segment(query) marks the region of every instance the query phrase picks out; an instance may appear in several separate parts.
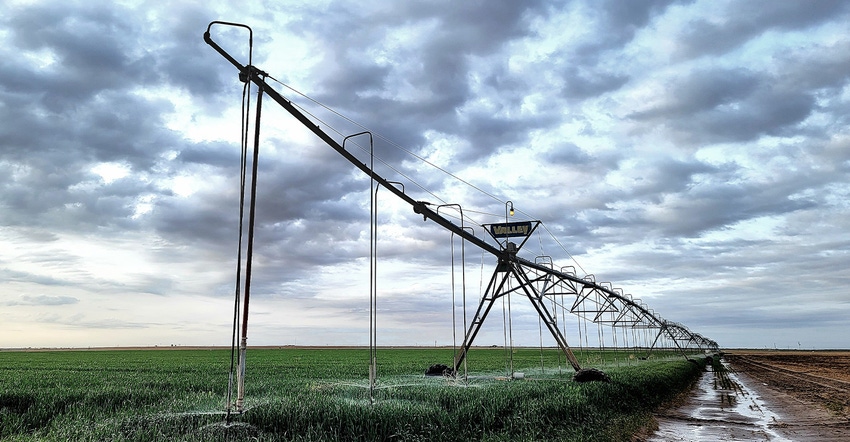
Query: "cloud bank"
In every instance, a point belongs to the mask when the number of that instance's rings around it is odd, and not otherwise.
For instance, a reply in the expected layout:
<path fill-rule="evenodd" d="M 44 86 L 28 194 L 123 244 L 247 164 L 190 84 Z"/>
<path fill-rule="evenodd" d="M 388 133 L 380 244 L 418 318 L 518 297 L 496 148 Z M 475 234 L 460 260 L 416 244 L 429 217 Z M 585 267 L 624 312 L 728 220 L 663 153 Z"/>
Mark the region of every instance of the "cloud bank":
<path fill-rule="evenodd" d="M 210 20 L 240 21 L 254 27 L 254 63 L 275 77 L 279 91 L 343 136 L 369 128 L 376 136 L 377 171 L 423 201 L 461 204 L 470 225 L 502 221 L 508 199 L 524 218 L 543 220 L 545 228 L 523 249 L 529 259 L 542 254 L 623 288 L 663 315 L 727 346 L 849 347 L 842 321 L 850 311 L 847 269 L 850 265 L 850 133 L 850 42 L 845 27 L 850 11 L 843 1 L 748 3 L 730 1 L 378 2 L 355 6 L 338 1 L 232 6 L 226 2 L 116 3 L 12 1 L 0 6 L 0 275 L 0 305 L 4 306 L 5 347 L 228 343 L 237 252 L 239 185 L 240 84 L 232 67 L 201 40 Z M 259 178 L 252 337 L 253 344 L 366 344 L 368 334 L 369 180 L 269 101 L 264 106 Z M 379 193 L 379 300 L 382 344 L 451 342 L 452 246 L 448 233 L 420 218 L 388 193 Z M 471 304 L 493 264 L 478 251 L 467 250 L 465 267 Z M 246 37 L 242 31 L 217 28 L 215 39 L 246 60 Z M 485 331 L 485 342 L 501 343 L 498 324 Z M 364 162 L 369 150 L 360 138 L 351 149 Z M 537 343 L 535 324 L 519 340 Z"/>

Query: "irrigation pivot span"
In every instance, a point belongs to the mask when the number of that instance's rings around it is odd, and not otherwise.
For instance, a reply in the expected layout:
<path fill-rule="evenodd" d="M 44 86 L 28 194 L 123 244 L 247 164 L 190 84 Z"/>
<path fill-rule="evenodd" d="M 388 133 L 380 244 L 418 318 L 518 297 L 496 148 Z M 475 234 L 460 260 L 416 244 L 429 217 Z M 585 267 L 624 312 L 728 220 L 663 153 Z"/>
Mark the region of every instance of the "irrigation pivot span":
<path fill-rule="evenodd" d="M 388 180 L 375 171 L 373 148 L 368 165 L 346 148 L 346 142 L 356 137 L 368 136 L 371 146 L 373 139 L 370 130 L 335 138 L 268 83 L 269 74 L 252 65 L 251 52 L 253 43 L 252 32 L 247 25 L 220 21 L 210 22 L 203 39 L 238 70 L 240 80 L 250 95 L 250 84 L 258 87 L 252 138 L 248 135 L 248 115 L 243 109 L 243 207 L 245 199 L 244 192 L 247 176 L 251 177 L 249 218 L 244 280 L 237 284 L 236 303 L 234 310 L 234 342 L 239 341 L 237 381 L 238 386 L 237 411 L 241 411 L 244 394 L 245 354 L 247 343 L 247 329 L 257 169 L 262 101 L 264 96 L 269 97 L 371 180 L 373 250 L 370 280 L 370 306 L 374 307 L 375 277 L 374 266 L 375 186 L 384 188 L 412 207 L 415 213 L 429 220 L 493 256 L 497 263 L 471 322 L 465 329 L 463 343 L 455 354 L 451 373 L 457 373 L 485 320 L 497 300 L 516 293 L 528 299 L 574 370 L 579 373 L 582 369 L 559 325 L 558 314 L 567 312 L 586 321 L 614 329 L 651 331 L 655 338 L 647 348 L 648 353 L 662 340 L 672 343 L 685 357 L 694 350 L 718 350 L 718 343 L 690 330 L 682 324 L 666 320 L 642 302 L 607 282 L 597 282 L 592 273 L 579 277 L 572 266 L 556 267 L 549 256 L 541 255 L 532 260 L 517 255 L 541 221 L 508 222 L 508 216 L 514 213 L 512 201 L 505 201 L 505 223 L 480 225 L 491 237 L 479 236 L 467 226 L 460 205 L 436 204 L 414 198 L 406 192 L 403 184 Z M 249 60 L 243 65 L 212 39 L 211 30 L 214 25 L 242 27 L 249 31 Z M 455 206 L 461 214 L 460 225 L 439 212 L 447 206 Z M 252 172 L 247 175 L 248 145 L 253 138 Z M 370 382 L 374 383 L 374 352 L 370 359 Z M 236 325 L 241 296 L 242 309 L 241 330 Z M 370 333 L 375 333 L 374 308 L 370 324 Z M 370 335 L 370 347 L 374 348 L 374 337 Z M 241 228 L 240 224 L 240 254 L 242 249 Z"/>

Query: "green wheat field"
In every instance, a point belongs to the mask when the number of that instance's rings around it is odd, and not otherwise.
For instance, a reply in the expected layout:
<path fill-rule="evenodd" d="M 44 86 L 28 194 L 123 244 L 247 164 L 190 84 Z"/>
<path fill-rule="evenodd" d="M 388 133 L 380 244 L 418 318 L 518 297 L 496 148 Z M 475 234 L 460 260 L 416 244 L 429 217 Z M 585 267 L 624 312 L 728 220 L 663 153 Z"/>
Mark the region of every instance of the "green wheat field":
<path fill-rule="evenodd" d="M 257 440 L 266 441 L 622 441 L 650 423 L 652 410 L 688 388 L 704 368 L 704 360 L 688 361 L 683 356 L 656 352 L 644 361 L 635 352 L 586 350 L 576 354 L 583 366 L 604 369 L 612 382 L 575 383 L 571 379 L 573 371 L 557 350 L 521 348 L 511 353 L 502 348 L 474 348 L 469 352 L 467 370 L 455 379 L 422 376 L 430 364 L 451 364 L 452 348 L 378 349 L 378 385 L 370 391 L 368 378 L 369 350 L 356 348 L 281 348 L 248 349 L 245 412 L 225 417 L 231 349 L 173 349 L 57 351 L 0 351 L 0 441 L 56 440 L 89 440 L 148 441 L 160 440 L 215 441 Z M 504 380 L 511 367 L 524 374 L 524 379 Z"/>

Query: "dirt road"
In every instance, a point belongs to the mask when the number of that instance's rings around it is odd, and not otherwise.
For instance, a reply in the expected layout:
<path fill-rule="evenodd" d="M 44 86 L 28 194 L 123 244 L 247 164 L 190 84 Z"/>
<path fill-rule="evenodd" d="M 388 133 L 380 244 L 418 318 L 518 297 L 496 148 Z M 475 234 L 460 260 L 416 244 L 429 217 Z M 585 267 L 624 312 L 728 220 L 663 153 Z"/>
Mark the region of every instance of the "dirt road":
<path fill-rule="evenodd" d="M 773 406 L 780 417 L 777 427 L 792 440 L 845 441 L 850 440 L 850 351 L 751 351 L 738 350 L 728 352 L 724 358 L 732 369 L 742 376 L 751 379 L 753 387 Z"/>
<path fill-rule="evenodd" d="M 757 440 L 774 442 L 797 441 L 846 441 L 850 439 L 850 352 L 805 352 L 749 351 L 738 350 L 725 353 L 724 357 L 725 369 L 705 373 L 689 396 L 675 406 L 661 411 L 655 416 L 659 426 L 653 435 L 645 439 L 653 442 L 672 441 L 705 441 Z"/>

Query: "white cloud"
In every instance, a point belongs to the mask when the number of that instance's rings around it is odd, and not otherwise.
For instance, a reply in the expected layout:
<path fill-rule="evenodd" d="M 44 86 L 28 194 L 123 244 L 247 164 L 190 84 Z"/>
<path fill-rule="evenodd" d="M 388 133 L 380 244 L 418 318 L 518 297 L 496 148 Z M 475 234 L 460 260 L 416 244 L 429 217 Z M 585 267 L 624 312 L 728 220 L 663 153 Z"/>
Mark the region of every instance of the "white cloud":
<path fill-rule="evenodd" d="M 233 68 L 201 40 L 208 23 L 216 19 L 249 23 L 254 29 L 255 65 L 374 131 L 380 171 L 418 201 L 461 203 L 470 223 L 502 220 L 507 199 L 525 216 L 542 219 L 557 241 L 542 230 L 526 245 L 523 256 L 552 255 L 558 265 L 576 265 L 646 301 L 661 314 L 725 345 L 773 346 L 757 336 L 814 346 L 849 346 L 831 315 L 847 306 L 848 206 L 850 159 L 847 129 L 850 89 L 846 3 L 823 1 L 814 6 L 788 2 L 771 9 L 708 0 L 691 2 L 518 2 L 497 6 L 463 2 L 379 2 L 356 8 L 337 2 L 288 2 L 278 5 L 185 2 L 176 7 L 146 1 L 104 5 L 43 2 L 5 2 L 0 11 L 0 87 L 0 242 L 0 304 L 6 306 L 3 330 L 20 337 L 15 346 L 219 344 L 229 342 L 230 302 L 234 291 L 239 192 L 239 103 L 242 87 Z M 252 343 L 366 343 L 363 294 L 368 294 L 368 180 L 266 97 L 263 109 L 254 275 L 256 306 Z M 448 343 L 450 332 L 450 236 L 383 190 L 379 192 L 382 343 Z M 364 129 L 277 84 L 276 89 L 323 120 L 318 124 L 338 138 Z M 468 248 L 469 289 L 487 277 L 493 259 Z M 245 59 L 245 31 L 214 27 L 214 38 Z M 517 303 L 519 339 L 534 345 L 537 324 L 523 324 L 527 306 Z M 406 153 L 406 149 L 465 180 L 461 182 Z M 483 338 L 499 344 L 498 323 Z M 369 160 L 366 151 L 348 146 L 361 162 Z"/>

